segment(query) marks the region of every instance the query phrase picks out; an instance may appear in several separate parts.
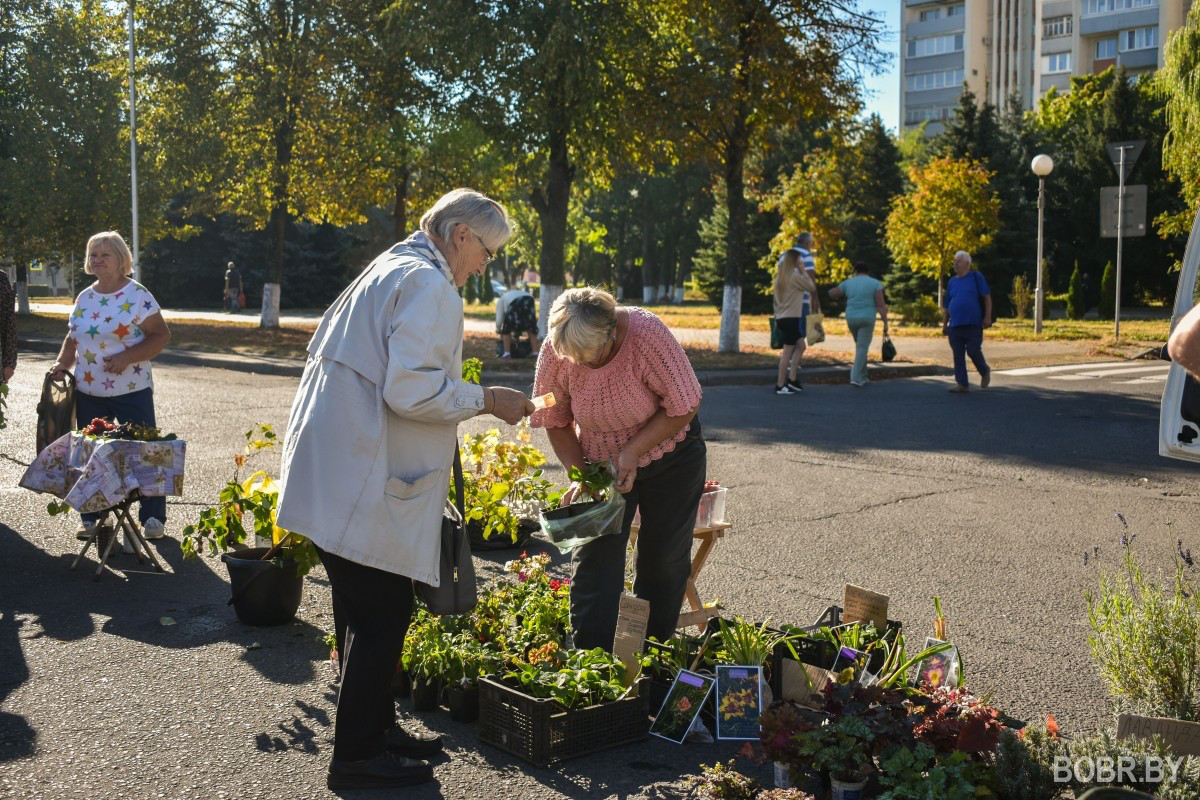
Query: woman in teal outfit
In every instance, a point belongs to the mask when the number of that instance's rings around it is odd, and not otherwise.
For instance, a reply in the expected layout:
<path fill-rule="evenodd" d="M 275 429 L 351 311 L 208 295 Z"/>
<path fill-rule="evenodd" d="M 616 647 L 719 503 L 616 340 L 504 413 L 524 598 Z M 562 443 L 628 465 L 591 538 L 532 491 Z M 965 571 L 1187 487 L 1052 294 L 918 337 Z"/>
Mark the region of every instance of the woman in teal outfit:
<path fill-rule="evenodd" d="M 867 356 L 873 336 L 877 312 L 882 320 L 884 336 L 888 335 L 888 309 L 885 301 L 882 282 L 869 275 L 869 267 L 862 262 L 855 265 L 856 275 L 843 281 L 836 287 L 830 290 L 830 296 L 835 299 L 846 298 L 845 320 L 856 345 L 855 359 L 851 372 L 851 385 L 862 388 L 868 381 L 867 372 Z"/>

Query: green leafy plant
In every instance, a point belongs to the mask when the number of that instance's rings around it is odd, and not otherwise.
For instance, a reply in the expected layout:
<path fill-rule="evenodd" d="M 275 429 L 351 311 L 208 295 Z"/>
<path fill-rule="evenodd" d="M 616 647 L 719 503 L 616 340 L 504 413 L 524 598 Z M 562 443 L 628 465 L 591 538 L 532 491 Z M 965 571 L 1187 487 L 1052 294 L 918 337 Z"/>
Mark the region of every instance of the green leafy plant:
<path fill-rule="evenodd" d="M 615 483 L 615 474 L 611 466 L 607 461 L 601 463 L 590 463 L 581 468 L 573 466 L 569 469 L 568 477 L 572 484 L 578 485 L 594 498 L 605 496 Z"/>
<path fill-rule="evenodd" d="M 1178 564 L 1172 577 L 1165 582 L 1156 581 L 1145 574 L 1132 552 L 1126 550 L 1121 573 L 1101 575 L 1097 592 L 1085 591 L 1090 629 L 1088 640 L 1092 656 L 1118 708 L 1189 720 L 1200 719 L 1200 708 L 1197 703 L 1197 687 L 1200 680 L 1200 609 L 1195 586 L 1187 579 L 1183 564 Z"/>
<path fill-rule="evenodd" d="M 1072 764 L 1085 759 L 1094 764 L 1101 758 L 1112 759 L 1112 763 L 1129 763 L 1133 765 L 1133 771 L 1114 775 L 1111 782 L 1096 780 L 1085 783 L 1078 781 L 1073 774 L 1067 787 L 1077 795 L 1097 785 L 1122 786 L 1151 794 L 1160 799 L 1173 795 L 1178 798 L 1195 798 L 1200 796 L 1200 759 L 1193 757 L 1184 758 L 1173 778 L 1171 770 L 1164 767 L 1163 781 L 1149 780 L 1155 776 L 1147 774 L 1147 758 L 1153 756 L 1163 760 L 1180 758 L 1158 737 L 1149 740 L 1133 738 L 1117 739 L 1113 730 L 1103 730 L 1090 735 L 1073 738 L 1066 743 L 1066 756 Z"/>
<path fill-rule="evenodd" d="M 758 626 L 746 622 L 740 617 L 735 617 L 732 622 L 718 617 L 717 649 L 715 656 L 718 663 L 769 667 L 769 662 L 777 646 L 782 644 L 788 648 L 795 659 L 800 659 L 792 643 L 798 634 L 769 629 L 769 620 Z"/>
<path fill-rule="evenodd" d="M 974 800 L 978 797 L 990 795 L 990 770 L 972 761 L 965 753 L 957 752 L 939 755 L 926 744 L 918 744 L 913 748 L 898 747 L 892 750 L 880 763 L 880 784 L 888 789 L 879 796 L 879 800 Z"/>
<path fill-rule="evenodd" d="M 725 764 L 718 762 L 711 765 L 701 764 L 701 774 L 688 778 L 690 790 L 689 796 L 698 800 L 753 800 L 760 795 L 760 787 L 756 781 L 742 774 L 735 769 L 735 760 L 731 759 Z"/>
<path fill-rule="evenodd" d="M 401 659 L 401 667 L 414 678 L 432 682 L 445 674 L 450 655 L 451 646 L 442 618 L 429 614 L 424 607 L 415 610 L 406 634 Z"/>
<path fill-rule="evenodd" d="M 279 492 L 278 486 L 268 472 L 259 469 L 243 480 L 241 473 L 253 457 L 277 445 L 277 436 L 270 425 L 261 424 L 245 433 L 246 444 L 242 452 L 234 456 L 235 468 L 233 477 L 219 493 L 217 505 L 201 510 L 199 522 L 184 527 L 181 547 L 184 558 L 193 558 L 206 551 L 212 556 L 231 550 L 247 549 L 246 541 L 252 533 L 271 540 L 277 558 L 293 560 L 300 575 L 306 574 L 318 561 L 317 553 L 311 542 L 303 536 L 283 529 L 275 524 Z M 243 522 L 248 513 L 252 522 L 249 531 Z"/>
<path fill-rule="evenodd" d="M 529 662 L 531 651 L 552 646 L 556 649 L 562 645 L 569 623 L 569 580 L 550 577 L 546 570 L 551 558 L 544 553 L 532 555 L 522 553 L 521 557 L 505 563 L 503 574 L 488 584 L 480 594 L 479 602 L 467 619 L 471 631 L 479 641 L 488 643 L 496 649 L 506 664 Z"/>
<path fill-rule="evenodd" d="M 828 772 L 835 779 L 852 782 L 863 779 L 871 770 L 873 764 L 870 753 L 873 734 L 865 721 L 858 716 L 844 716 L 831 723 L 795 734 L 792 739 L 796 744 L 796 753 L 801 762 L 815 770 Z"/>
<path fill-rule="evenodd" d="M 477 358 L 468 358 L 463 361 L 462 366 L 462 380 L 479 385 L 481 381 L 483 362 Z"/>
<path fill-rule="evenodd" d="M 511 438 L 504 437 L 498 429 L 491 429 L 483 434 L 464 436 L 462 454 L 464 473 L 464 509 L 467 522 L 479 525 L 486 540 L 496 535 L 509 537 L 512 542 L 518 541 L 520 520 L 524 518 L 535 518 L 541 509 L 556 505 L 561 494 L 543 476 L 544 454 L 532 444 L 527 420 L 522 421 Z M 455 485 L 451 477 L 449 492 L 450 500 L 455 500 Z"/>
<path fill-rule="evenodd" d="M 796 705 L 788 701 L 777 701 L 765 710 L 760 717 L 760 727 L 759 740 L 765 755 L 771 760 L 787 766 L 793 776 L 802 774 L 810 765 L 807 759 L 801 759 L 795 739 L 796 735 L 812 730 L 824 724 L 826 717 L 824 713 Z"/>
<path fill-rule="evenodd" d="M 539 658 L 531 663 L 519 664 L 503 676 L 505 681 L 534 697 L 551 699 L 568 710 L 621 699 L 632 687 L 626 688 L 623 683 L 627 668 L 618 658 L 600 648 L 589 650 L 560 650 L 548 654 L 548 658 Z"/>

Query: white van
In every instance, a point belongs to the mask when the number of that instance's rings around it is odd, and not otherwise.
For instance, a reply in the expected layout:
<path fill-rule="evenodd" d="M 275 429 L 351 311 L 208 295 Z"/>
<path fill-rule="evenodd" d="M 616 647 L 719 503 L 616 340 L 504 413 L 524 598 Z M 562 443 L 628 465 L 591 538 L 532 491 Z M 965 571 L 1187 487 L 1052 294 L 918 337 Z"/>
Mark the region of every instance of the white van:
<path fill-rule="evenodd" d="M 1171 364 L 1160 407 L 1159 452 L 1162 456 L 1200 462 L 1200 383 L 1177 364 Z M 1200 299 L 1200 286 L 1198 280 L 1200 269 L 1200 214 L 1198 214 L 1190 234 L 1183 261 L 1172 316 L 1171 330 Z"/>

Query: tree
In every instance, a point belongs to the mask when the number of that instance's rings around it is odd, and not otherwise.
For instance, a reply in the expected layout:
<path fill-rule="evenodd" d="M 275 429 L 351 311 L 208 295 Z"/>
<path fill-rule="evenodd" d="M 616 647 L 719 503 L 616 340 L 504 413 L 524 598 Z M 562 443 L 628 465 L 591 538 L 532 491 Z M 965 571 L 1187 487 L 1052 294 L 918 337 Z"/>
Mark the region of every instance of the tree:
<path fill-rule="evenodd" d="M 214 5 L 197 0 L 143 0 L 139 12 L 154 20 L 161 36 L 148 43 L 145 59 L 160 68 L 150 72 L 150 98 L 155 112 L 147 117 L 147 143 L 165 158 L 197 149 L 210 158 L 176 158 L 170 194 L 186 196 L 192 210 L 226 210 L 268 229 L 270 238 L 270 281 L 263 286 L 262 327 L 277 327 L 289 219 L 299 219 L 344 224 L 363 220 L 362 210 L 334 179 L 343 174 L 326 160 L 355 120 L 342 114 L 345 87 L 336 56 L 347 47 L 342 0 L 231 0 Z M 181 143 L 188 135 L 198 137 L 196 146 Z"/>
<path fill-rule="evenodd" d="M 850 209 L 847 202 L 845 176 L 849 171 L 833 149 L 817 149 L 810 153 L 791 175 L 787 176 L 776 191 L 759 203 L 761 208 L 779 212 L 783 220 L 780 230 L 771 241 L 771 249 L 762 262 L 763 268 L 772 273 L 776 259 L 793 244 L 796 236 L 803 232 L 811 232 L 817 244 L 817 255 L 823 266 L 826 278 L 835 281 L 852 274 L 851 264 L 847 256 L 845 234 L 851 225 Z"/>
<path fill-rule="evenodd" d="M 0 19 L 0 190 L 0 251 L 17 265 L 17 290 L 22 313 L 28 313 L 26 266 L 34 256 L 51 263 L 82 251 L 88 237 L 99 230 L 116 229 L 127 235 L 130 229 L 128 134 L 121 113 L 124 104 L 121 17 L 113 15 L 102 3 L 84 0 L 78 2 L 32 3 L 19 8 L 9 3 Z"/>
<path fill-rule="evenodd" d="M 1101 280 L 1101 294 L 1099 306 L 1099 316 L 1103 319 L 1113 319 L 1115 315 L 1116 281 L 1114 263 L 1109 260 L 1104 268 Z"/>
<path fill-rule="evenodd" d="M 844 177 L 846 184 L 845 192 L 850 218 L 845 231 L 847 259 L 853 263 L 867 263 L 880 277 L 888 272 L 891 260 L 884 239 L 884 226 L 894 198 L 904 191 L 904 175 L 900 167 L 901 153 L 895 142 L 884 127 L 879 116 L 873 114 L 852 145 L 852 167 Z"/>
<path fill-rule="evenodd" d="M 1164 65 L 1156 75 L 1159 88 L 1166 97 L 1166 118 L 1168 129 L 1163 142 L 1163 163 L 1165 168 L 1181 185 L 1187 208 L 1180 214 L 1163 216 L 1155 220 L 1160 229 L 1171 234 L 1186 234 L 1193 215 L 1200 211 L 1200 84 L 1195 80 L 1200 71 L 1200 4 L 1193 4 L 1184 25 L 1170 36 L 1165 47 Z"/>
<path fill-rule="evenodd" d="M 999 225 L 999 201 L 988 185 L 989 176 L 986 170 L 973 162 L 947 157 L 932 160 L 925 168 L 912 168 L 908 174 L 912 189 L 896 199 L 887 221 L 886 244 L 897 263 L 938 280 L 938 305 L 942 304 L 943 281 L 952 266 L 954 253 L 961 249 L 974 253 L 989 244 Z"/>
<path fill-rule="evenodd" d="M 1082 276 L 1078 262 L 1076 262 L 1070 280 L 1067 301 L 1067 314 L 1070 319 L 1075 320 L 1082 319 L 1087 309 L 1087 303 L 1084 290 Z"/>
<path fill-rule="evenodd" d="M 536 249 L 541 276 L 540 311 L 543 327 L 551 304 L 563 288 L 571 192 L 577 178 L 604 182 L 613 162 L 637 158 L 643 140 L 633 127 L 640 116 L 626 105 L 632 75 L 641 70 L 648 51 L 644 29 L 634 18 L 632 4 L 554 0 L 550 2 L 483 0 L 403 0 L 393 6 L 389 19 L 411 52 L 415 66 L 429 77 L 440 98 L 454 98 L 456 110 L 474 121 L 494 141 L 512 170 L 512 189 L 535 210 L 541 240 Z"/>
<path fill-rule="evenodd" d="M 745 170 L 748 153 L 769 129 L 786 121 L 853 111 L 857 102 L 857 83 L 850 71 L 856 60 L 872 69 L 883 59 L 875 44 L 882 20 L 877 15 L 859 13 L 853 0 L 683 0 L 661 0 L 647 4 L 653 11 L 648 16 L 658 51 L 648 83 L 664 108 L 663 116 L 681 121 L 689 136 L 685 144 L 710 164 L 721 180 L 726 208 L 725 273 L 718 349 L 724 352 L 738 351 L 743 267 L 746 261 L 748 206 L 745 189 Z"/>

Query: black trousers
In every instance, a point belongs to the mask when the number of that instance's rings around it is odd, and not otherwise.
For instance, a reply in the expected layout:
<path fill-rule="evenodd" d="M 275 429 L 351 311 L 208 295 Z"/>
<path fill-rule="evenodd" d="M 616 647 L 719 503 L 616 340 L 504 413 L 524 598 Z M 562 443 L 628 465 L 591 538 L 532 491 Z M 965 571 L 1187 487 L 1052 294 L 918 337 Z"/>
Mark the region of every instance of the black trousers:
<path fill-rule="evenodd" d="M 373 757 L 386 749 L 385 732 L 397 722 L 391 687 L 412 614 L 414 601 L 413 584 L 410 578 L 356 563 L 317 548 L 330 581 L 341 668 L 341 681 L 335 720 L 333 758 L 337 760 L 360 760 Z"/>
<path fill-rule="evenodd" d="M 692 534 L 706 475 L 706 449 L 698 418 L 693 420 L 687 437 L 672 451 L 638 470 L 632 490 L 624 495 L 626 508 L 621 534 L 601 537 L 574 550 L 575 569 L 571 587 L 571 620 L 575 647 L 612 649 L 624 579 L 626 547 L 634 513 L 641 507 L 641 518 L 636 557 L 635 596 L 651 602 L 647 636 L 663 641 L 674 635 L 691 566 Z"/>

